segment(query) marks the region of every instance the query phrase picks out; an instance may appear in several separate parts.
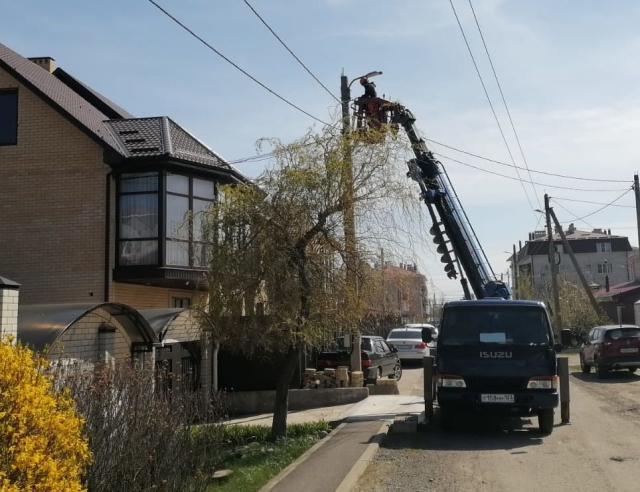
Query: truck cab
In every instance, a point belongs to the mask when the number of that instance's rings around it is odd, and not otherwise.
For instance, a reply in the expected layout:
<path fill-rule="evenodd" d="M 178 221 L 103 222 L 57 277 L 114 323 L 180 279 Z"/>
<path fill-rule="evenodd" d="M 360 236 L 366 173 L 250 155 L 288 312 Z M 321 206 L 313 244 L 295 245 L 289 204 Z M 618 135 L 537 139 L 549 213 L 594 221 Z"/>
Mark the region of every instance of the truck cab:
<path fill-rule="evenodd" d="M 556 353 L 563 347 L 559 344 L 554 344 L 554 337 L 547 311 L 544 304 L 538 301 L 524 301 L 486 298 L 479 300 L 470 300 L 450 302 L 444 305 L 437 344 L 436 368 L 437 396 L 443 427 L 451 427 L 457 414 L 466 411 L 522 416 L 537 415 L 541 432 L 548 434 L 553 431 L 554 411 L 559 401 Z M 428 343 L 431 336 L 430 330 L 423 330 L 423 340 Z"/>

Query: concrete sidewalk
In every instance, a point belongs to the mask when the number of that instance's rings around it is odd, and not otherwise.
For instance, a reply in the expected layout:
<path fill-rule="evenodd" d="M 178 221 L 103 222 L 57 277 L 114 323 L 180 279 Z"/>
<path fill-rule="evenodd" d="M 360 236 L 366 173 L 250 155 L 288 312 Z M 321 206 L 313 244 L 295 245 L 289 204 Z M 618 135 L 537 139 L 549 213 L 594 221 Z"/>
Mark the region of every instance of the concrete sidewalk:
<path fill-rule="evenodd" d="M 328 436 L 319 442 L 268 483 L 260 492 L 347 492 L 353 487 L 373 456 L 397 415 L 417 415 L 419 419 L 424 419 L 424 401 L 422 397 L 394 395 L 372 396 L 358 403 L 350 405 L 339 414 L 336 409 L 327 408 L 296 412 L 298 420 L 306 416 L 311 419 L 318 413 L 336 417 L 333 421 L 342 423 Z"/>

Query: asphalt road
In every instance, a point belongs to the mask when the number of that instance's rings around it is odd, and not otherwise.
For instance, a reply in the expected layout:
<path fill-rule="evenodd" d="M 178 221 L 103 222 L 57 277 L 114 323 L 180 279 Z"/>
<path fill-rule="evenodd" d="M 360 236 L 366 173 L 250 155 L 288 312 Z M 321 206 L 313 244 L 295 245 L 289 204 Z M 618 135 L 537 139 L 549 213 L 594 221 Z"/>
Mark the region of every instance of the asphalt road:
<path fill-rule="evenodd" d="M 544 436 L 537 432 L 537 418 L 495 421 L 470 416 L 457 431 L 444 432 L 437 426 L 417 434 L 389 434 L 356 487 L 355 492 L 416 491 L 572 491 L 625 492 L 640 491 L 640 376 L 623 371 L 610 375 L 606 380 L 599 380 L 593 375 L 582 375 L 576 365 L 577 359 L 571 355 L 571 424 L 561 425 L 558 410 L 556 414 L 556 426 L 551 436 Z M 413 394 L 422 388 L 421 370 L 417 368 L 406 369 L 400 386 L 402 394 Z"/>

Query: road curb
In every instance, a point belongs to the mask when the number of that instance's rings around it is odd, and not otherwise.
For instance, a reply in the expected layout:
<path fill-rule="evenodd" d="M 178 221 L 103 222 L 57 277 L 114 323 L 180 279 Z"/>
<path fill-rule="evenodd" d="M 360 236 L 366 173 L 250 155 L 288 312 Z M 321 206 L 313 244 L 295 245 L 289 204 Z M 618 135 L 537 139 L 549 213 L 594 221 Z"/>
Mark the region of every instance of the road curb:
<path fill-rule="evenodd" d="M 369 444 L 364 452 L 337 488 L 335 492 L 350 492 L 353 488 L 366 469 L 369 463 L 375 455 L 381 442 L 389 431 L 391 423 L 389 422 L 384 422 L 378 431 L 373 441 Z"/>
<path fill-rule="evenodd" d="M 281 471 L 274 477 L 263 487 L 258 492 L 269 492 L 287 476 L 297 468 L 301 464 L 305 461 L 316 451 L 326 443 L 346 425 L 346 421 L 339 425 L 327 436 L 319 441 L 299 457 L 292 463 Z"/>

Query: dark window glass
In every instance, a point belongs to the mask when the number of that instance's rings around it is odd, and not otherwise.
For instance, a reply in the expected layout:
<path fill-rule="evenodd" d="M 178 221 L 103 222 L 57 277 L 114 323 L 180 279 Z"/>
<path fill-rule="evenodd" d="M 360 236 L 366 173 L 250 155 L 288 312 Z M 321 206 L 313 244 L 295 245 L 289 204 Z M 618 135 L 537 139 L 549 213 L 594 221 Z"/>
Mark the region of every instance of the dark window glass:
<path fill-rule="evenodd" d="M 624 327 L 626 328 L 621 328 L 610 330 L 606 332 L 605 338 L 611 340 L 615 340 L 631 338 L 636 338 L 640 337 L 640 328 Z"/>
<path fill-rule="evenodd" d="M 393 330 L 389 333 L 388 339 L 413 339 L 422 340 L 422 334 L 421 330 L 403 330 L 397 331 Z"/>
<path fill-rule="evenodd" d="M 166 232 L 167 238 L 171 238 L 187 240 L 189 239 L 189 226 L 187 214 L 189 210 L 189 198 L 186 197 L 168 194 L 166 204 L 167 211 L 166 216 Z"/>
<path fill-rule="evenodd" d="M 136 240 L 132 241 L 119 241 L 119 264 L 124 266 L 135 265 L 154 265 L 158 263 L 158 241 L 156 240 L 147 241 L 141 240 Z"/>
<path fill-rule="evenodd" d="M 503 306 L 489 307 L 471 306 L 451 308 L 445 311 L 439 339 L 441 344 L 450 345 L 477 344 L 485 343 L 527 345 L 550 344 L 547 314 L 543 309 L 535 307 L 529 308 Z"/>
<path fill-rule="evenodd" d="M 14 89 L 10 90 L 0 90 L 0 145 L 15 145 L 17 142 L 17 133 L 18 101 L 18 91 Z"/>
<path fill-rule="evenodd" d="M 121 195 L 119 204 L 120 206 L 120 217 L 119 221 L 120 233 L 120 239 L 135 238 L 158 238 L 158 198 L 157 194 L 135 194 L 133 195 Z"/>
<path fill-rule="evenodd" d="M 167 240 L 166 245 L 166 264 L 176 266 L 189 266 L 189 243 L 186 241 L 179 241 Z"/>
<path fill-rule="evenodd" d="M 130 174 L 125 174 L 120 176 L 120 192 L 123 193 L 150 192 L 156 192 L 158 189 L 158 173 L 132 173 Z"/>

